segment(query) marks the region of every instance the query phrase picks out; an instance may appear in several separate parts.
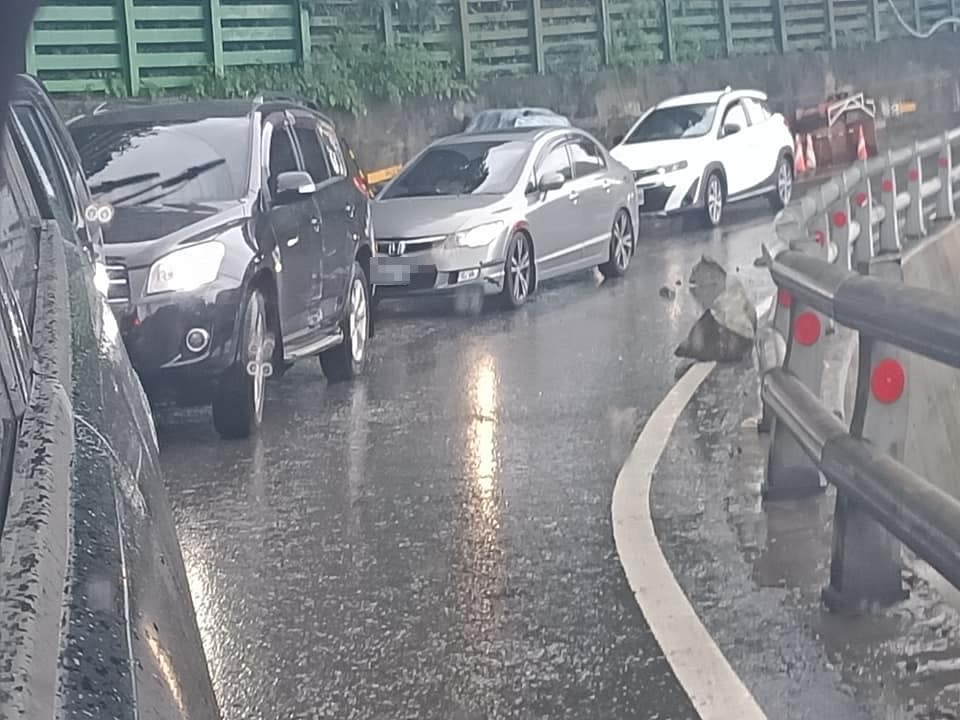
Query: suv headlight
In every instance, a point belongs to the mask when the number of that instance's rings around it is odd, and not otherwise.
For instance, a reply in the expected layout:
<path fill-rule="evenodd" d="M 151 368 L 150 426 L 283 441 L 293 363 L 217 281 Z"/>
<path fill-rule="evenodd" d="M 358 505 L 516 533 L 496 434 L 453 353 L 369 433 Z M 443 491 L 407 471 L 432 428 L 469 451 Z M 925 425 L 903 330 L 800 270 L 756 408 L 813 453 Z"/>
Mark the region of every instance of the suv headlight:
<path fill-rule="evenodd" d="M 470 247 L 474 248 L 487 246 L 499 237 L 503 230 L 505 224 L 501 221 L 496 221 L 473 227 L 473 228 L 463 231 L 457 233 L 453 236 L 454 244 L 461 247 Z"/>
<path fill-rule="evenodd" d="M 176 250 L 153 263 L 149 272 L 145 294 L 152 294 L 164 292 L 191 291 L 210 283 L 216 279 L 225 253 L 225 247 L 221 242 L 212 241 Z"/>
<path fill-rule="evenodd" d="M 667 174 L 688 168 L 688 161 L 681 161 L 667 165 L 659 166 L 656 171 L 659 174 Z"/>

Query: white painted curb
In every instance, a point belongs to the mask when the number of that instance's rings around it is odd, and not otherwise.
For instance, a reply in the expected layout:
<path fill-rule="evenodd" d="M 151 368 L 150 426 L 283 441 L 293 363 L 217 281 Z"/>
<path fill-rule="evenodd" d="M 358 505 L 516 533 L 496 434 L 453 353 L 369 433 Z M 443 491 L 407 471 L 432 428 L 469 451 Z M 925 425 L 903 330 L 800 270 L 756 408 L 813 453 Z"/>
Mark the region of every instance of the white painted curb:
<path fill-rule="evenodd" d="M 612 500 L 612 518 L 615 544 L 628 582 L 645 619 L 682 687 L 702 720 L 765 720 L 766 716 L 728 662 L 699 619 L 668 565 L 657 540 L 650 511 L 649 495 L 652 475 L 680 414 L 695 392 L 716 365 L 712 362 L 694 364 L 674 386 L 650 416 L 617 479 Z"/>

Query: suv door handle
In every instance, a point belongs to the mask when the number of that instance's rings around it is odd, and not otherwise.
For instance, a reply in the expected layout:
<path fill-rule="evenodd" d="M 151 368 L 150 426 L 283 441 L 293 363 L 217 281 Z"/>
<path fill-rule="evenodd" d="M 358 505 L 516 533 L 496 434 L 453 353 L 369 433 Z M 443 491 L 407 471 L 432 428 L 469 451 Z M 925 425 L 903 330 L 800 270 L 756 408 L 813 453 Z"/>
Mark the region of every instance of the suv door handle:
<path fill-rule="evenodd" d="M 321 228 L 322 223 L 319 217 L 313 216 L 310 221 L 311 225 L 314 232 L 319 232 Z"/>
<path fill-rule="evenodd" d="M 571 190 L 568 195 L 568 197 L 571 201 L 576 203 L 578 201 L 579 197 L 579 193 L 575 190 Z"/>
<path fill-rule="evenodd" d="M 354 219 L 356 212 L 356 208 L 354 204 L 349 201 L 345 206 L 345 210 L 347 215 L 350 219 Z"/>

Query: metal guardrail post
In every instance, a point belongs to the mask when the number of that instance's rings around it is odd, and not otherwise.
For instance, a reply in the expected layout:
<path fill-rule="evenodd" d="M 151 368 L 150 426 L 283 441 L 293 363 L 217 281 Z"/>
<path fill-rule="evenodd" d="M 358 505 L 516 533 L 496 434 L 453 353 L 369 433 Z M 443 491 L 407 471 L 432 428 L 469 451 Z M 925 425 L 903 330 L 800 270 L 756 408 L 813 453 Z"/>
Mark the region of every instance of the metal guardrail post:
<path fill-rule="evenodd" d="M 835 612 L 856 610 L 869 603 L 890 604 L 906 598 L 901 578 L 901 543 L 849 495 L 838 489 L 834 516 L 830 582 L 821 594 L 826 606 Z M 906 379 L 909 353 L 887 343 L 873 340 L 861 333 L 859 340 L 859 364 L 856 397 L 850 431 L 853 437 L 865 439 L 902 462 L 908 417 L 908 405 Z M 880 256 L 869 264 L 869 274 L 889 280 L 904 281 L 899 255 Z"/>
<path fill-rule="evenodd" d="M 830 216 L 830 228 L 829 239 L 836 246 L 838 253 L 836 262 L 845 269 L 852 269 L 852 245 L 855 239 L 851 213 L 850 190 L 847 186 L 846 179 L 842 176 L 839 180 L 841 192 L 841 199 L 836 205 Z"/>
<path fill-rule="evenodd" d="M 898 193 L 896 174 L 892 165 L 883 172 L 881 179 L 881 199 L 884 212 L 884 218 L 880 225 L 879 246 L 881 252 L 899 252 L 901 248 L 900 233 L 896 204 L 896 200 Z M 919 192 L 919 183 L 916 184 Z"/>
<path fill-rule="evenodd" d="M 872 217 L 873 211 L 873 203 L 872 186 L 868 175 L 867 162 L 861 161 L 862 179 L 854 189 L 852 208 L 852 215 L 859 228 L 859 235 L 854 246 L 853 260 L 858 272 L 864 273 L 875 252 L 875 236 Z"/>
<path fill-rule="evenodd" d="M 770 501 L 793 498 L 823 491 L 820 471 L 788 429 L 778 427 L 778 423 L 774 420 L 771 432 L 771 439 L 763 490 L 764 499 Z M 783 368 L 788 370 L 814 394 L 820 397 L 824 360 L 823 343 L 826 325 L 824 316 L 793 301 L 789 293 L 783 292 L 779 299 L 790 307 L 790 325 Z"/>
<path fill-rule="evenodd" d="M 923 182 L 921 156 L 918 150 L 909 161 L 907 178 L 910 203 L 906 210 L 905 232 L 908 237 L 919 238 L 926 234 L 921 187 Z M 915 147 L 919 150 L 919 142 Z"/>
<path fill-rule="evenodd" d="M 955 218 L 952 172 L 953 165 L 950 133 L 945 133 L 944 138 L 944 143 L 938 158 L 938 176 L 941 184 L 941 188 L 937 196 L 936 215 L 937 220 L 951 220 Z"/>

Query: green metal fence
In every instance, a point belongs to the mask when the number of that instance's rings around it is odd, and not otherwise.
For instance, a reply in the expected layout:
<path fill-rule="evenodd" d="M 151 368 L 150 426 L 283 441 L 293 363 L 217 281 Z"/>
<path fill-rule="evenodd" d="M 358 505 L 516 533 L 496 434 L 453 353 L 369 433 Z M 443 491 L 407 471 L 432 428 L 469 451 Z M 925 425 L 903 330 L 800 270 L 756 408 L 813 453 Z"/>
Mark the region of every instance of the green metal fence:
<path fill-rule="evenodd" d="M 35 19 L 26 57 L 27 70 L 38 75 L 53 92 L 108 91 L 130 93 L 187 86 L 201 72 L 245 65 L 309 63 L 312 48 L 331 42 L 342 31 L 364 45 L 421 42 L 440 62 L 452 64 L 468 77 L 587 70 L 618 62 L 640 64 L 751 54 L 852 47 L 906 35 L 886 0 L 434 0 L 414 15 L 388 0 L 370 13 L 371 0 L 48 0 Z M 906 21 L 924 29 L 942 17 L 960 14 L 960 0 L 893 0 Z"/>

